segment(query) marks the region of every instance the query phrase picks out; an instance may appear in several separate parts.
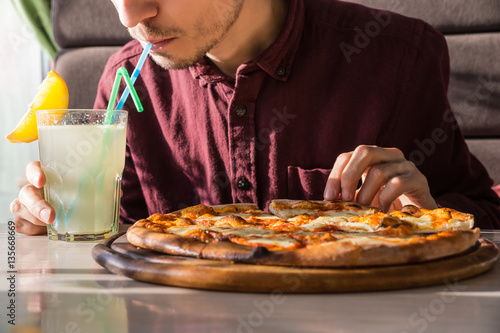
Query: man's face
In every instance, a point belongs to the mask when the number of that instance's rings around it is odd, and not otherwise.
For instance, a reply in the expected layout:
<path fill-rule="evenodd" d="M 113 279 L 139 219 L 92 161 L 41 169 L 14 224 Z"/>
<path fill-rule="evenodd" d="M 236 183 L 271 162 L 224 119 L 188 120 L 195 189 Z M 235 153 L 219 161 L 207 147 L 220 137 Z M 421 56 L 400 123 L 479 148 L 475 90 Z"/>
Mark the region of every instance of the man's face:
<path fill-rule="evenodd" d="M 223 39 L 226 33 L 233 25 L 239 16 L 244 0 L 158 0 L 154 1 L 144 0 L 112 0 L 120 16 L 121 21 L 128 29 L 132 37 L 144 44 L 150 41 L 153 45 L 150 53 L 157 64 L 166 69 L 179 69 L 189 67 L 197 62 Z"/>

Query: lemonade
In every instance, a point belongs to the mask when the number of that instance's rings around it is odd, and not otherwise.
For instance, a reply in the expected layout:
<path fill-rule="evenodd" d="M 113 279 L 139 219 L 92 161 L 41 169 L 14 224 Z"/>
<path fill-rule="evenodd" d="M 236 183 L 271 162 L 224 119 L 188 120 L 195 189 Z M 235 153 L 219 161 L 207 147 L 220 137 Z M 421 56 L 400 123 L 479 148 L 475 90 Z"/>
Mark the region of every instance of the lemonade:
<path fill-rule="evenodd" d="M 119 214 L 120 186 L 125 158 L 126 120 L 127 112 L 117 112 L 120 116 L 115 118 L 114 125 L 103 125 L 106 111 L 75 110 L 66 110 L 63 118 L 55 124 L 41 118 L 45 114 L 56 111 L 37 111 L 37 118 L 40 156 L 42 168 L 47 180 L 44 190 L 46 199 L 56 211 L 56 219 L 48 228 L 49 238 L 70 241 L 89 241 L 107 238 L 116 231 Z"/>

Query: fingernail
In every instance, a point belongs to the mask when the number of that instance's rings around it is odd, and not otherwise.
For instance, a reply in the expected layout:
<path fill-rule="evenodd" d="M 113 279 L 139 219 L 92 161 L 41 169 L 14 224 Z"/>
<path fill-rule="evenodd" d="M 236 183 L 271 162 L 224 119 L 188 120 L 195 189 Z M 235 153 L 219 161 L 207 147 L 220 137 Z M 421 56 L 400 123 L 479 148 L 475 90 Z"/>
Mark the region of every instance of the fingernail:
<path fill-rule="evenodd" d="M 50 217 L 50 211 L 49 209 L 45 209 L 41 211 L 40 216 L 43 221 L 47 223 L 48 223 L 48 221 Z"/>
<path fill-rule="evenodd" d="M 326 199 L 335 199 L 336 195 L 335 192 L 332 188 L 328 188 L 325 190 L 324 197 Z"/>
<path fill-rule="evenodd" d="M 37 184 L 39 181 L 40 177 L 40 173 L 34 173 L 31 179 L 31 180 L 33 184 Z"/>
<path fill-rule="evenodd" d="M 16 203 L 12 204 L 12 208 L 11 212 L 14 214 L 18 212 L 20 209 L 20 205 L 17 201 Z"/>
<path fill-rule="evenodd" d="M 353 197 L 352 194 L 348 191 L 343 191 L 342 194 L 342 200 L 345 201 L 352 201 Z"/>

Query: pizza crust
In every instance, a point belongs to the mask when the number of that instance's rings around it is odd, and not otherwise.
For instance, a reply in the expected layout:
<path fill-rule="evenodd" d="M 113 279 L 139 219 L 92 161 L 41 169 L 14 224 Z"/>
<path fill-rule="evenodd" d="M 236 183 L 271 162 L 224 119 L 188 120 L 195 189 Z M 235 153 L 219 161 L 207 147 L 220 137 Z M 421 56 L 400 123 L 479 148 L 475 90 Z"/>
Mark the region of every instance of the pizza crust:
<path fill-rule="evenodd" d="M 260 251 L 268 251 L 264 248 L 260 247 L 256 248 L 249 246 L 236 244 L 226 240 L 222 241 L 209 243 L 204 247 L 201 254 L 201 258 L 205 259 L 214 260 L 221 260 L 231 262 L 248 262 L 254 258 L 258 257 L 257 253 Z"/>
<path fill-rule="evenodd" d="M 464 252 L 473 247 L 478 240 L 480 231 L 476 229 L 466 231 L 453 231 L 441 233 L 403 244 L 380 243 L 375 245 L 367 244 L 357 244 L 350 242 L 335 242 L 316 245 L 291 251 L 270 251 L 265 255 L 249 259 L 241 262 L 256 264 L 287 266 L 330 267 L 348 267 L 383 266 L 418 263 L 447 257 Z"/>
<path fill-rule="evenodd" d="M 196 257 L 200 257 L 202 251 L 206 244 L 194 239 L 188 238 L 173 234 L 161 233 L 139 226 L 134 225 L 127 230 L 127 238 L 130 243 L 136 246 L 149 249 L 160 252 L 169 254 Z"/>

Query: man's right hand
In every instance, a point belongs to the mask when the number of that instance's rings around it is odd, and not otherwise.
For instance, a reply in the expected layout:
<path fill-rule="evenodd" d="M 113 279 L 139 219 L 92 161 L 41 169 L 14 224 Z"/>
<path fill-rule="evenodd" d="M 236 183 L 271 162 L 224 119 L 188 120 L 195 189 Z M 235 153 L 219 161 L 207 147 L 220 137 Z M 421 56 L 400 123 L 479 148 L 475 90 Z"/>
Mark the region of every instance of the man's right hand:
<path fill-rule="evenodd" d="M 56 215 L 54 209 L 44 200 L 43 189 L 46 179 L 39 162 L 35 161 L 28 164 L 26 168 L 26 177 L 30 183 L 21 188 L 18 198 L 13 201 L 10 206 L 11 213 L 16 216 L 14 220 L 15 226 L 17 232 L 29 235 L 35 235 L 47 233 L 47 224 L 52 223 Z"/>

